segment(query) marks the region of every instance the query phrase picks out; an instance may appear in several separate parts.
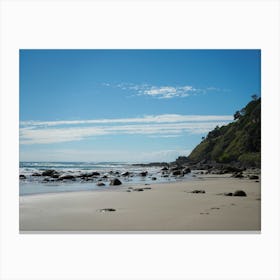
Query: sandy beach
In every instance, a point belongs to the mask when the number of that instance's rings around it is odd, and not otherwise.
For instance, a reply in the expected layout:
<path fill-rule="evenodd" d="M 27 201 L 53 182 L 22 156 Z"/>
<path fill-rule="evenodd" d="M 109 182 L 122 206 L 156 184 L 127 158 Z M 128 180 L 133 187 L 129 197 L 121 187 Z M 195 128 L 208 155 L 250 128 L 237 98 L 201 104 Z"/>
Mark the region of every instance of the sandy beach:
<path fill-rule="evenodd" d="M 195 180 L 164 184 L 157 184 L 141 187 L 150 188 L 143 191 L 128 191 L 128 188 L 111 191 L 90 191 L 46 194 L 19 196 L 19 229 L 22 234 L 34 231 L 109 231 L 189 231 L 261 231 L 261 190 L 260 183 L 254 180 L 233 178 L 228 175 L 203 175 Z M 221 193 L 237 191 L 242 190 L 246 192 L 246 197 L 220 195 Z M 190 193 L 195 190 L 204 190 L 206 193 Z M 116 210 L 107 212 L 100 210 L 108 208 Z"/>

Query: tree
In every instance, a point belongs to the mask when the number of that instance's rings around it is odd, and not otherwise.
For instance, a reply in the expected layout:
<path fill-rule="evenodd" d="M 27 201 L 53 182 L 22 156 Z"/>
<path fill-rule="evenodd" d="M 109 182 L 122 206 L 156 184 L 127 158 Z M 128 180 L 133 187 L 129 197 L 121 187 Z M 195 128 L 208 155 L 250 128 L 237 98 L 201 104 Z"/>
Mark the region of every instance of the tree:
<path fill-rule="evenodd" d="M 241 115 L 240 111 L 236 111 L 234 115 L 234 120 L 236 120 L 240 118 L 241 116 Z"/>
<path fill-rule="evenodd" d="M 254 93 L 251 97 L 255 102 L 258 98 L 259 97 L 255 94 Z"/>

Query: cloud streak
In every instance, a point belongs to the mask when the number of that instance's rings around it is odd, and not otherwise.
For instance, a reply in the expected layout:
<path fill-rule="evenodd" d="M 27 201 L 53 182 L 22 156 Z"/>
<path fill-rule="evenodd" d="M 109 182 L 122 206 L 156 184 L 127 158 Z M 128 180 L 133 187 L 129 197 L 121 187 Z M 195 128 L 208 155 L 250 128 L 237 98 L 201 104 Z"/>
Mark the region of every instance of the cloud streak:
<path fill-rule="evenodd" d="M 169 99 L 177 97 L 178 98 L 182 98 L 194 95 L 204 94 L 215 91 L 216 92 L 227 92 L 228 90 L 215 87 L 198 88 L 190 85 L 178 86 L 172 86 L 168 85 L 160 86 L 154 86 L 146 84 L 139 84 L 139 85 L 131 83 L 122 83 L 114 85 L 115 84 L 104 83 L 103 85 L 108 87 L 119 88 L 123 90 L 128 90 L 135 91 L 137 96 L 147 96 L 159 99 Z"/>
<path fill-rule="evenodd" d="M 36 121 L 32 120 L 28 121 L 21 121 L 20 124 L 22 126 L 35 126 L 33 127 L 42 126 L 49 126 L 72 125 L 81 125 L 102 124 L 106 124 L 129 123 L 167 123 L 190 122 L 213 121 L 232 121 L 233 117 L 230 115 L 190 115 L 168 114 L 164 114 L 160 115 L 149 115 L 142 117 L 131 118 L 111 119 L 104 119 L 82 120 L 74 120 L 68 121 L 64 120 L 60 121 Z"/>
<path fill-rule="evenodd" d="M 161 137 L 165 138 L 178 137 L 184 133 L 195 134 L 199 134 L 206 133 L 218 125 L 220 126 L 232 121 L 232 116 L 217 116 L 185 115 L 165 114 L 167 115 L 147 116 L 140 118 L 108 119 L 94 120 L 62 121 L 51 121 L 47 122 L 33 121 L 25 121 L 20 123 L 20 144 L 46 144 L 66 142 L 77 141 L 108 135 L 142 135 L 150 137 Z"/>

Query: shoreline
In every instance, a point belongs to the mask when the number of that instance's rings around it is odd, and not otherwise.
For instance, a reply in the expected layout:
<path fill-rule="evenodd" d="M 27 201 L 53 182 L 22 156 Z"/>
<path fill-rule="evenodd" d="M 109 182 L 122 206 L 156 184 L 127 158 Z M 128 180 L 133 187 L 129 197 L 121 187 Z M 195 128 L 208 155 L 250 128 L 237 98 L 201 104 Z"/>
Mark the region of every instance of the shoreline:
<path fill-rule="evenodd" d="M 232 178 L 227 175 L 212 175 L 200 175 L 192 180 L 145 185 L 124 186 L 117 190 L 81 191 L 24 195 L 19 197 L 19 229 L 21 233 L 41 231 L 47 232 L 58 231 L 74 232 L 89 231 L 93 232 L 132 231 L 158 231 L 162 232 L 175 231 L 261 231 L 261 188 L 260 183 L 247 179 Z M 220 193 L 233 192 L 237 190 L 245 190 L 247 197 L 240 197 L 219 195 Z M 190 193 L 195 190 L 204 190 L 206 193 Z M 102 211 L 102 209 L 113 209 L 116 211 Z M 136 191 L 132 189 L 143 188 L 143 191 Z"/>

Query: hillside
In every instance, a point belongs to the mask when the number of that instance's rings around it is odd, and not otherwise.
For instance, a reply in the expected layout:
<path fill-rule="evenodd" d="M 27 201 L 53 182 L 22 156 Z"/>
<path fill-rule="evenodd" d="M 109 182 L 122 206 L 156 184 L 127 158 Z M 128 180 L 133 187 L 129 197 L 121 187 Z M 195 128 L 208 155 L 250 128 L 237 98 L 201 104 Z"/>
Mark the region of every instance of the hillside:
<path fill-rule="evenodd" d="M 244 108 L 234 114 L 234 122 L 221 127 L 217 127 L 208 133 L 207 137 L 203 138 L 202 142 L 193 150 L 186 160 L 197 163 L 201 161 L 223 163 L 233 163 L 245 166 L 251 166 L 260 167 L 261 161 L 261 98 L 257 98 L 256 96 L 252 96 L 253 100 L 247 104 Z"/>

